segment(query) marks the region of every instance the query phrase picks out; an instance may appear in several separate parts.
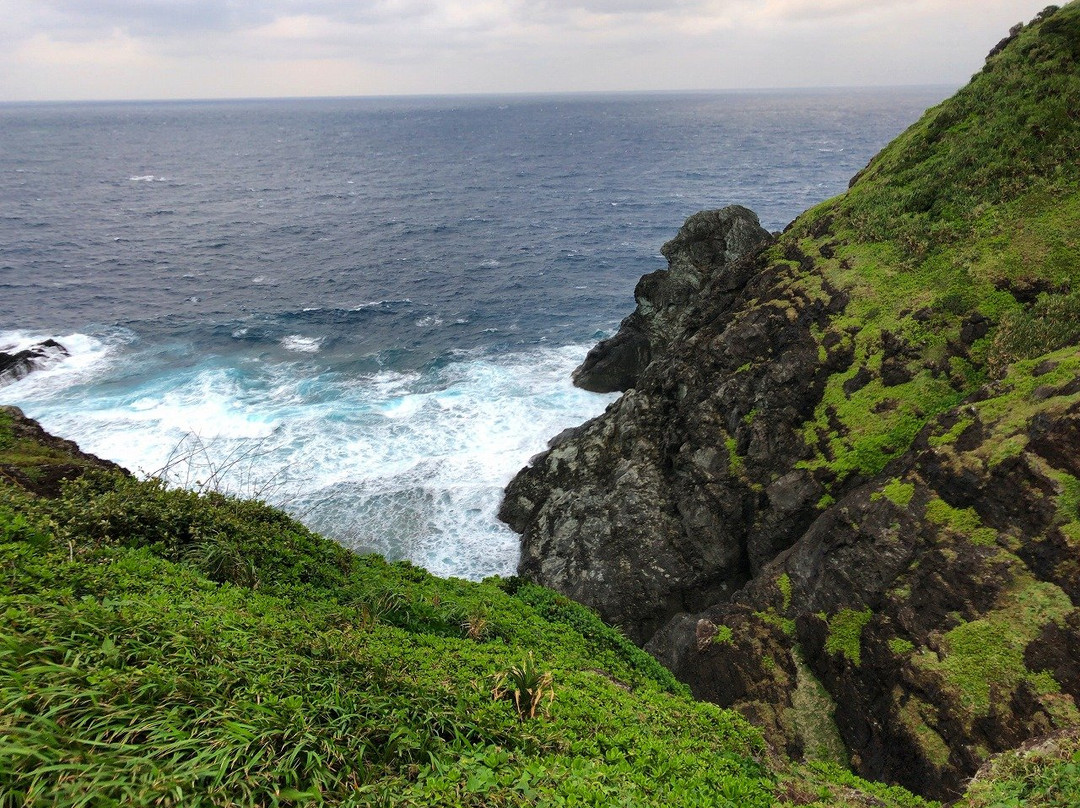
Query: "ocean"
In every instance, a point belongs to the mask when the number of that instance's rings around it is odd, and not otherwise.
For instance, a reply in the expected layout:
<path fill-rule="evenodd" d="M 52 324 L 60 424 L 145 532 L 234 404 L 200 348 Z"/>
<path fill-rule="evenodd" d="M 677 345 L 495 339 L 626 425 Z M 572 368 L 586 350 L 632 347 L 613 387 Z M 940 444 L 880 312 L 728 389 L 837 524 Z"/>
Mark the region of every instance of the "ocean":
<path fill-rule="evenodd" d="M 599 414 L 612 399 L 572 388 L 569 372 L 632 310 L 636 279 L 665 265 L 658 249 L 694 211 L 737 203 L 752 208 L 768 230 L 779 230 L 803 210 L 839 192 L 876 151 L 950 92 L 950 88 L 782 92 L 0 105 L 0 352 L 54 337 L 70 351 L 68 359 L 0 388 L 0 403 L 17 405 L 51 431 L 139 473 L 164 476 L 170 483 L 264 498 L 348 547 L 412 561 L 440 575 L 473 579 L 514 573 L 518 538 L 494 518 L 504 485 L 554 434 Z"/>

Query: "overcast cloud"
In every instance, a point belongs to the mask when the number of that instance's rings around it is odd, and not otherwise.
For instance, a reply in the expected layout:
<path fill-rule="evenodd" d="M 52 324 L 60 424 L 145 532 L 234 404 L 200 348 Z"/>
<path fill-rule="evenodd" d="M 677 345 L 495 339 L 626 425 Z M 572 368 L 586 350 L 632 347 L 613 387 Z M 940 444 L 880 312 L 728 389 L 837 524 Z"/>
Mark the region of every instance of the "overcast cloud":
<path fill-rule="evenodd" d="M 383 94 L 707 89 L 916 84 L 960 85 L 979 68 L 987 51 L 1017 22 L 1031 20 L 1046 0 L 0 0 L 0 100 L 256 97 Z"/>

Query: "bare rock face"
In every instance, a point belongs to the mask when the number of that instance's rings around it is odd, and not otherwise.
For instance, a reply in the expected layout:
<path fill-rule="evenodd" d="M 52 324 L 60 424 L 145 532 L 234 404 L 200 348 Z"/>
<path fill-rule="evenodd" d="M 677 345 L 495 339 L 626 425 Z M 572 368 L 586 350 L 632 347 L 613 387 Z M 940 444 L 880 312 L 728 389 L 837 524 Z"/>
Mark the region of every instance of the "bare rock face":
<path fill-rule="evenodd" d="M 624 391 L 634 387 L 638 378 L 654 356 L 660 356 L 681 334 L 683 316 L 694 299 L 710 281 L 717 281 L 726 268 L 743 256 L 770 242 L 773 237 L 761 227 L 757 215 L 745 207 L 731 206 L 719 210 L 703 211 L 691 216 L 673 239 L 660 249 L 669 263 L 668 269 L 644 275 L 635 288 L 636 310 L 622 322 L 618 333 L 594 346 L 573 376 L 574 383 L 581 388 L 595 392 Z M 730 280 L 738 286 L 739 280 L 735 275 Z"/>

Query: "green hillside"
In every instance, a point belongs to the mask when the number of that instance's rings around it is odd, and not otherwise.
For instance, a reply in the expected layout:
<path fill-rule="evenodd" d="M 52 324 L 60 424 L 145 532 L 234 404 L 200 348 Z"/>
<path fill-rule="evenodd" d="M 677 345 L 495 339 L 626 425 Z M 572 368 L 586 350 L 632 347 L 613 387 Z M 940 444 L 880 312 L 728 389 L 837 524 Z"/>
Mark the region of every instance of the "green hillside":
<path fill-rule="evenodd" d="M 819 453 L 809 466 L 829 468 L 842 482 L 849 474 L 874 474 L 906 449 L 927 419 L 954 406 L 986 382 L 1002 376 L 1010 362 L 1052 351 L 1080 339 L 1080 41 L 1080 5 L 1072 3 L 1055 13 L 1047 11 L 1025 28 L 958 93 L 934 109 L 882 151 L 854 181 L 849 192 L 802 215 L 775 252 L 780 261 L 793 249 L 811 258 L 826 282 L 851 296 L 843 316 L 829 325 L 856 355 L 849 368 L 832 376 L 806 436 Z M 805 291 L 819 296 L 817 272 Z"/>
<path fill-rule="evenodd" d="M 606 806 L 766 806 L 774 803 L 781 782 L 806 783 L 806 775 L 781 770 L 756 731 L 735 713 L 695 701 L 657 662 L 585 609 L 550 591 L 510 579 L 479 583 L 438 579 L 407 563 L 389 564 L 377 556 L 357 557 L 262 503 L 168 489 L 157 483 L 96 470 L 66 483 L 60 498 L 40 498 L 0 477 L 0 806 L 223 805 Z M 16 412 L 0 410 L 0 468 L 42 472 L 85 465 L 84 459 L 15 435 Z M 835 772 L 813 788 L 854 790 Z M 888 805 L 920 805 L 900 791 Z"/>

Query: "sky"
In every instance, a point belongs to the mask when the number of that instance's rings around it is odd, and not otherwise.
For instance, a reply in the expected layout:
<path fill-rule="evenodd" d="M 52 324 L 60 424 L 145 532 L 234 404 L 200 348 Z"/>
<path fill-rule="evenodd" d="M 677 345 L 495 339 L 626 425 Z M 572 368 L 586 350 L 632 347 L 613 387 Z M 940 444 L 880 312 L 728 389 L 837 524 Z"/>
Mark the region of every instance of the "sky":
<path fill-rule="evenodd" d="M 1046 5 L 1046 0 L 0 0 L 0 101 L 227 98 L 593 91 L 670 91 L 847 86 L 961 85 L 980 68 L 987 52 L 1017 22 L 1029 20 Z"/>

